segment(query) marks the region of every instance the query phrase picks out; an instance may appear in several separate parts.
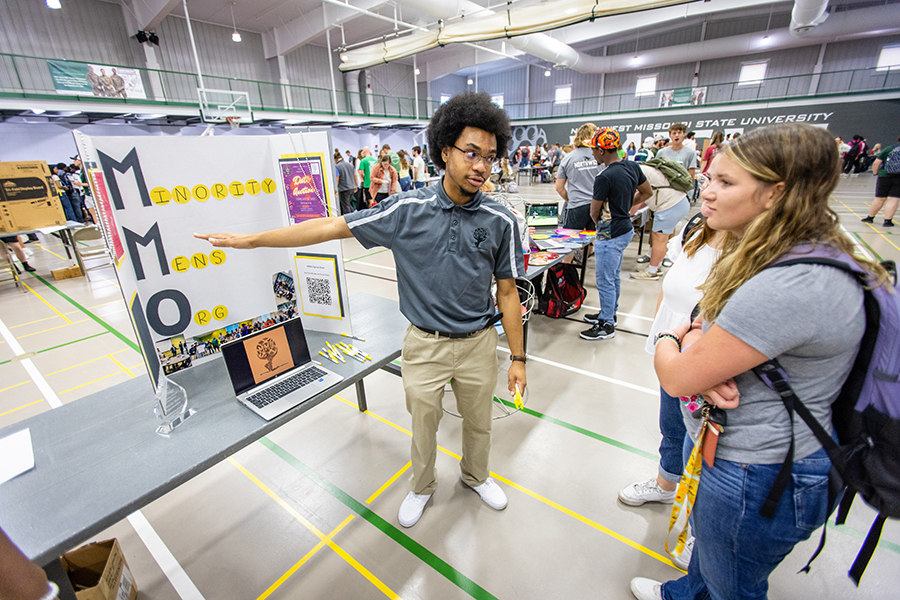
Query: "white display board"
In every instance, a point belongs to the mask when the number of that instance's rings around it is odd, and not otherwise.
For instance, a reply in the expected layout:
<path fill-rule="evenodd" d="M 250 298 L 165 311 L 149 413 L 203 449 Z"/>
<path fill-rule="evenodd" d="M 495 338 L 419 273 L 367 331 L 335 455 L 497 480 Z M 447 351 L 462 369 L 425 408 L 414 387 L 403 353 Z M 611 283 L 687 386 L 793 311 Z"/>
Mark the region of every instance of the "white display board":
<path fill-rule="evenodd" d="M 305 329 L 352 333 L 340 241 L 335 241 L 300 249 L 268 249 L 240 250 L 216 248 L 192 234 L 221 232 L 250 233 L 282 227 L 313 217 L 336 214 L 331 154 L 326 133 L 249 137 L 92 137 L 74 131 L 76 143 L 93 190 L 106 239 L 115 256 L 116 272 L 153 382 L 161 363 L 168 374 L 217 355 L 222 344 L 300 313 Z M 319 293 L 314 299 L 332 304 L 303 312 L 297 293 L 297 252 L 330 257 L 332 282 L 309 281 Z M 335 294 L 323 294 L 325 286 Z"/>

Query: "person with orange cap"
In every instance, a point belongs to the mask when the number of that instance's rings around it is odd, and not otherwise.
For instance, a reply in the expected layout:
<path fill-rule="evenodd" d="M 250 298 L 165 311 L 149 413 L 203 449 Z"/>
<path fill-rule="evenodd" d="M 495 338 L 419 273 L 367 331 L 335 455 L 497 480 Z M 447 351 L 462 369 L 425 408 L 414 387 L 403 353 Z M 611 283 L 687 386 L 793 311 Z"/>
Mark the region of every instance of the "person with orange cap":
<path fill-rule="evenodd" d="M 615 319 L 620 291 L 621 273 L 624 251 L 633 238 L 634 232 L 630 217 L 634 206 L 643 203 L 652 196 L 652 187 L 642 172 L 638 163 L 622 159 L 619 154 L 621 143 L 619 133 L 611 128 L 598 128 L 591 139 L 583 144 L 591 149 L 596 162 L 607 167 L 595 178 L 591 206 L 591 216 L 597 225 L 594 245 L 597 288 L 600 300 L 600 313 L 584 315 L 584 320 L 594 326 L 580 333 L 581 338 L 589 340 L 611 339 L 615 334 Z"/>

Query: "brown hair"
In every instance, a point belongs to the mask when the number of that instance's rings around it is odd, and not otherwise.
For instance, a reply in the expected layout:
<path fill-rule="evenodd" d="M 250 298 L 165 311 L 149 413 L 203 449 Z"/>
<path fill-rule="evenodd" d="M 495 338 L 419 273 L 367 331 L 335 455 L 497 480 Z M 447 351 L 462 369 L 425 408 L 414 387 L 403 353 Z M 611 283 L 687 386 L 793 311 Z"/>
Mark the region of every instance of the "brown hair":
<path fill-rule="evenodd" d="M 676 131 L 686 132 L 686 125 L 682 123 L 673 123 L 669 128 L 669 133 Z"/>
<path fill-rule="evenodd" d="M 407 155 L 405 151 L 401 149 L 397 153 L 399 157 L 399 164 L 401 168 L 405 170 L 409 169 L 409 165 L 406 159 Z"/>
<path fill-rule="evenodd" d="M 715 131 L 712 136 L 710 143 L 710 146 L 716 146 L 717 150 L 721 147 L 720 146 L 724 140 L 724 133 L 721 131 Z"/>
<path fill-rule="evenodd" d="M 726 145 L 724 151 L 725 155 L 757 180 L 762 189 L 783 182 L 784 188 L 773 199 L 772 206 L 750 222 L 745 229 L 742 237 L 730 250 L 726 250 L 713 267 L 706 282 L 700 288 L 704 294 L 701 304 L 705 319 L 714 321 L 737 289 L 774 260 L 801 243 L 808 242 L 832 246 L 852 256 L 857 263 L 875 276 L 878 285 L 884 285 L 889 279 L 887 272 L 878 264 L 855 255 L 855 249 L 850 239 L 840 231 L 839 217 L 827 204 L 839 180 L 837 147 L 826 130 L 803 123 L 791 123 L 757 128 Z"/>

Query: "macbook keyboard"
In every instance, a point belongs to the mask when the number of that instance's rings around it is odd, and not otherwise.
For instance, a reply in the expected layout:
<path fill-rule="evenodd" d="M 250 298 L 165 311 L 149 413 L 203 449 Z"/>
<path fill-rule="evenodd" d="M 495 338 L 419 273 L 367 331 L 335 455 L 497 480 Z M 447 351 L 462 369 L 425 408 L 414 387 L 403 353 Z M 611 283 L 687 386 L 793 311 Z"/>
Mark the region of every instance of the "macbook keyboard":
<path fill-rule="evenodd" d="M 258 408 L 262 408 L 305 386 L 318 380 L 327 375 L 324 371 L 316 367 L 310 367 L 267 388 L 247 398 L 247 400 Z"/>

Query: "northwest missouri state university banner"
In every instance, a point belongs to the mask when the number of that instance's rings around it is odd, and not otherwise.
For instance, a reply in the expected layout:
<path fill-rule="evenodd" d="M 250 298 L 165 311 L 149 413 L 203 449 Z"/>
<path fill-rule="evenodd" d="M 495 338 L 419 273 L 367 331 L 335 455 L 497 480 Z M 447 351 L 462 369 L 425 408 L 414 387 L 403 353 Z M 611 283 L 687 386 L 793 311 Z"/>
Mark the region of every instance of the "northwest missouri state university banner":
<path fill-rule="evenodd" d="M 292 223 L 282 170 L 290 161 L 308 166 L 313 160 L 318 163 L 331 154 L 326 133 L 291 134 L 307 154 L 293 155 L 289 136 L 151 137 L 91 137 L 74 131 L 77 146 L 93 189 L 104 235 L 114 256 L 118 278 L 151 377 L 155 383 L 160 366 L 168 374 L 218 356 L 221 345 L 299 315 L 306 329 L 351 333 L 340 241 L 335 241 L 304 248 L 238 250 L 214 247 L 192 234 L 221 232 L 252 233 L 286 226 Z M 320 169 L 318 180 L 299 167 L 295 177 L 324 184 L 310 187 L 309 202 L 319 202 L 320 214 L 337 214 L 330 169 Z M 297 255 L 301 252 L 325 257 L 332 268 L 302 274 L 301 290 L 316 289 L 313 297 L 298 297 Z"/>

